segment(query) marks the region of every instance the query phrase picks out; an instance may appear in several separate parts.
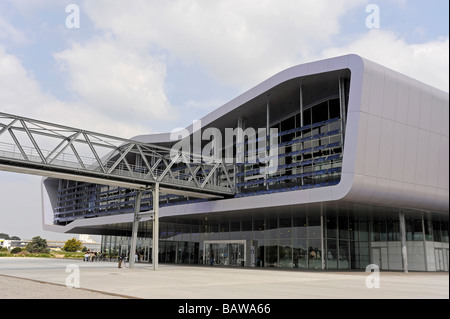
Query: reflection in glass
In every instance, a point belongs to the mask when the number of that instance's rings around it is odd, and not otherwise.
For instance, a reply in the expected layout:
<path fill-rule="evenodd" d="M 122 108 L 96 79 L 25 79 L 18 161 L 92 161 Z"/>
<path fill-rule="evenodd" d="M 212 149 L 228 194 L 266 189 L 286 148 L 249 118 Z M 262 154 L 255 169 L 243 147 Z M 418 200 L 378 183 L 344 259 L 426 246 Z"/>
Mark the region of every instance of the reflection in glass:
<path fill-rule="evenodd" d="M 303 268 L 303 269 L 307 268 L 307 253 L 308 255 L 307 246 L 307 240 L 305 239 L 294 239 L 293 242 L 293 263 L 295 268 Z"/>
<path fill-rule="evenodd" d="M 337 260 L 338 256 L 337 251 L 337 244 L 335 239 L 330 239 L 332 240 L 327 240 L 326 251 L 326 261 L 327 269 L 337 269 Z"/>
<path fill-rule="evenodd" d="M 406 236 L 406 240 L 411 241 L 422 241 L 423 239 L 422 226 L 422 222 L 421 218 L 412 218 L 414 217 L 407 218 L 405 215 Z"/>
<path fill-rule="evenodd" d="M 400 241 L 400 231 L 399 220 L 393 216 L 389 216 L 387 222 L 388 240 L 391 241 Z"/>
<path fill-rule="evenodd" d="M 350 267 L 349 249 L 349 245 L 347 240 L 339 240 L 339 269 L 349 269 Z"/>
<path fill-rule="evenodd" d="M 265 245 L 266 243 L 265 250 L 265 262 L 264 266 L 267 267 L 277 267 L 278 265 L 278 249 L 277 240 L 265 240 Z"/>
<path fill-rule="evenodd" d="M 341 215 L 341 213 L 338 219 L 339 225 L 339 238 L 342 239 L 347 239 L 349 238 L 348 225 L 348 219 L 347 214 Z"/>
<path fill-rule="evenodd" d="M 278 267 L 289 268 L 293 268 L 293 261 L 292 259 L 293 255 L 293 251 L 292 244 L 291 240 L 280 240 L 279 243 L 279 262 Z"/>
<path fill-rule="evenodd" d="M 322 268 L 322 264 L 321 262 L 322 258 L 321 253 L 321 241 L 319 238 L 318 240 L 314 239 L 309 239 L 308 244 L 308 268 L 311 269 L 320 269 Z"/>
<path fill-rule="evenodd" d="M 327 213 L 326 220 L 326 226 L 327 234 L 327 238 L 337 238 L 337 220 L 336 213 Z"/>

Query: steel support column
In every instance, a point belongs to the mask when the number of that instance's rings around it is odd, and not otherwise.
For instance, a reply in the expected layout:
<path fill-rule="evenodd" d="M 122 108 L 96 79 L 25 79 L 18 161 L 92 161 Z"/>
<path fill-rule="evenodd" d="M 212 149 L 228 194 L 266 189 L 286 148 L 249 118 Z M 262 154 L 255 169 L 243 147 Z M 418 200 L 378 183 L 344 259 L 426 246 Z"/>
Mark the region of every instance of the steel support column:
<path fill-rule="evenodd" d="M 302 83 L 300 83 L 299 92 L 299 97 L 300 101 L 299 105 L 300 111 L 299 110 L 300 120 L 300 127 L 303 127 L 304 125 L 303 110 L 303 88 Z M 300 133 L 300 138 L 303 139 L 303 130 L 301 130 Z M 305 178 L 301 177 L 301 185 L 304 185 L 304 179 Z M 304 147 L 304 142 L 302 142 L 301 144 L 301 148 L 303 151 Z M 303 162 L 304 158 L 304 154 L 301 154 L 301 159 Z M 305 169 L 302 169 L 302 173 L 303 171 Z"/>
<path fill-rule="evenodd" d="M 138 191 L 136 197 L 135 201 L 134 214 L 132 229 L 131 246 L 129 254 L 129 262 L 130 268 L 134 268 L 135 259 L 135 255 L 137 238 L 138 231 L 140 218 L 139 215 L 141 203 L 141 199 L 143 194 L 143 191 Z"/>
<path fill-rule="evenodd" d="M 346 115 L 346 110 L 345 89 L 345 83 L 343 78 L 339 78 L 339 93 L 340 109 L 341 137 L 341 144 L 344 145 L 345 139 L 345 135 Z"/>
<path fill-rule="evenodd" d="M 159 183 L 155 183 L 154 187 L 152 191 L 153 197 L 153 209 L 154 213 L 153 220 L 153 235 L 152 254 L 152 258 L 153 270 L 158 270 L 158 262 L 159 240 Z"/>
<path fill-rule="evenodd" d="M 270 94 L 267 95 L 266 108 L 266 136 L 265 143 L 264 144 L 266 148 L 265 152 L 266 156 L 270 156 L 270 147 L 269 149 L 269 153 L 267 153 L 267 145 L 271 146 L 270 141 L 271 143 L 270 136 L 270 107 L 269 98 Z M 264 178 L 267 182 L 268 177 L 269 179 L 269 174 L 267 168 L 265 173 Z M 266 182 L 266 190 L 269 190 L 269 183 Z M 270 161 L 272 160 L 268 160 L 266 168 L 270 166 Z"/>
<path fill-rule="evenodd" d="M 325 265 L 324 252 L 325 254 L 324 247 L 324 235 L 325 237 L 324 223 L 323 204 L 322 202 L 320 205 L 320 216 L 321 234 L 321 268 L 322 270 L 325 269 Z"/>

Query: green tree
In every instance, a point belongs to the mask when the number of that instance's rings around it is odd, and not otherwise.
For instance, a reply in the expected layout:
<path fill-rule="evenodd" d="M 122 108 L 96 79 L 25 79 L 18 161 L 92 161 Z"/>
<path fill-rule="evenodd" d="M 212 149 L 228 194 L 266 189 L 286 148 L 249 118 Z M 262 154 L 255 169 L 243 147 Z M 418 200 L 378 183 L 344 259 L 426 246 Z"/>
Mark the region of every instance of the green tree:
<path fill-rule="evenodd" d="M 26 251 L 33 253 L 49 253 L 49 248 L 48 248 L 46 239 L 41 238 L 40 236 L 37 236 L 33 238 L 31 242 L 27 244 L 27 245 L 25 248 Z"/>
<path fill-rule="evenodd" d="M 9 234 L 4 233 L 0 233 L 0 238 L 7 240 L 22 240 L 17 236 L 11 236 L 10 238 Z"/>
<path fill-rule="evenodd" d="M 74 252 L 78 251 L 81 247 L 82 246 L 82 242 L 78 240 L 75 239 L 77 238 L 73 238 L 68 240 L 67 240 L 64 245 L 63 250 L 69 252 Z"/>

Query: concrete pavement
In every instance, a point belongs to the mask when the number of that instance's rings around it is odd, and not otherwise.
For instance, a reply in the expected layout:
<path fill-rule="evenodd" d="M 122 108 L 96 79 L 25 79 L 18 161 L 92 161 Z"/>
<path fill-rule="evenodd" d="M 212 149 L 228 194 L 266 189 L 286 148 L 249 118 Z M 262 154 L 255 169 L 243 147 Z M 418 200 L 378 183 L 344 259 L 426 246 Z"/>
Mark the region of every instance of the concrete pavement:
<path fill-rule="evenodd" d="M 0 257 L 0 290 L 9 291 L 9 295 L 4 294 L 2 298 L 125 298 L 168 299 L 326 299 L 449 299 L 449 273 L 399 272 L 379 272 L 379 288 L 368 288 L 366 282 L 373 286 L 373 279 L 377 274 L 360 271 L 344 272 L 276 270 L 272 269 L 225 268 L 201 266 L 161 265 L 158 271 L 153 271 L 150 264 L 136 264 L 134 269 L 126 268 L 119 269 L 116 262 L 85 262 L 77 260 L 15 257 Z M 80 289 L 66 287 L 79 284 Z M 13 289 L 18 285 L 23 285 L 24 289 Z"/>

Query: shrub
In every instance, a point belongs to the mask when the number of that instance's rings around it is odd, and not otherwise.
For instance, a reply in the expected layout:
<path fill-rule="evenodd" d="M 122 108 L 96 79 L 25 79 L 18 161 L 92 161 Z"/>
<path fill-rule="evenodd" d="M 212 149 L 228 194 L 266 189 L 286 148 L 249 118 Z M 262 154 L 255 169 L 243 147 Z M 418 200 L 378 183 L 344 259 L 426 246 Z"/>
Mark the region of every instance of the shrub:
<path fill-rule="evenodd" d="M 11 252 L 12 254 L 16 254 L 21 252 L 22 250 L 22 248 L 18 247 L 16 247 L 12 249 Z"/>
<path fill-rule="evenodd" d="M 77 240 L 74 238 L 67 240 L 64 245 L 63 250 L 69 252 L 74 252 L 78 251 L 81 247 L 82 246 L 82 242 Z"/>

